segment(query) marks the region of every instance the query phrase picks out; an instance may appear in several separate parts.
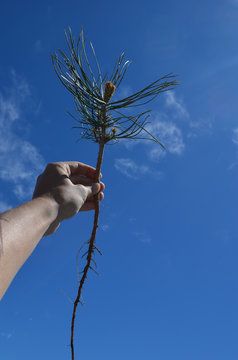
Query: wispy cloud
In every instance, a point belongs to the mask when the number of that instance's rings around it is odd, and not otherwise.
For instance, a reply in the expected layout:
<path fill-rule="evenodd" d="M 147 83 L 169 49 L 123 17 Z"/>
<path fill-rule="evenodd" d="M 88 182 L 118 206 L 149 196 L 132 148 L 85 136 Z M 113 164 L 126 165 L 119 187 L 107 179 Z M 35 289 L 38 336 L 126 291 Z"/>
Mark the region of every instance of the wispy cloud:
<path fill-rule="evenodd" d="M 178 118 L 188 119 L 189 118 L 189 114 L 185 106 L 182 101 L 177 99 L 174 92 L 172 91 L 168 91 L 166 92 L 165 93 L 165 103 L 168 108 L 172 109 L 173 117 Z"/>
<path fill-rule="evenodd" d="M 151 239 L 151 238 L 147 233 L 143 231 L 138 231 L 140 232 L 136 231 L 138 232 L 133 232 L 132 235 L 136 237 L 140 242 L 146 244 L 150 244 L 152 240 Z"/>
<path fill-rule="evenodd" d="M 204 135 L 211 135 L 213 126 L 214 119 L 212 117 L 208 118 L 209 117 L 192 118 L 184 103 L 182 99 L 177 97 L 173 91 L 165 92 L 165 104 L 169 112 L 169 117 L 174 119 L 185 120 L 184 125 L 188 128 L 186 132 L 187 138 L 193 138 Z"/>
<path fill-rule="evenodd" d="M 178 126 L 171 122 L 161 121 L 158 119 L 147 126 L 147 130 L 151 133 L 163 143 L 169 153 L 176 155 L 181 155 L 185 148 L 185 144 L 184 144 L 182 132 Z M 166 155 L 166 151 L 165 151 L 155 143 L 151 142 L 147 142 L 147 146 L 149 147 L 148 153 L 151 160 L 158 160 Z"/>
<path fill-rule="evenodd" d="M 133 141 L 127 140 L 123 141 L 124 145 L 129 149 L 134 147 L 140 145 L 146 146 L 146 152 L 150 160 L 157 161 L 164 157 L 169 153 L 173 155 L 181 155 L 185 149 L 185 144 L 183 139 L 183 135 L 181 129 L 174 123 L 166 120 L 167 117 L 163 114 L 157 114 L 152 121 L 145 126 L 146 130 L 150 132 L 154 136 L 165 146 L 166 150 L 165 150 L 160 146 L 156 143 L 147 139 L 151 138 L 144 132 L 143 135 L 144 139 Z"/>
<path fill-rule="evenodd" d="M 12 333 L 2 332 L 0 333 L 1 337 L 2 337 L 8 340 L 12 338 L 13 334 Z"/>
<path fill-rule="evenodd" d="M 116 159 L 114 164 L 115 168 L 123 174 L 134 179 L 138 179 L 138 178 L 140 175 L 145 173 L 148 172 L 148 168 L 144 166 L 139 166 L 132 160 L 128 158 L 119 158 L 121 159 Z"/>
<path fill-rule="evenodd" d="M 30 97 L 30 90 L 27 82 L 23 77 L 19 77 L 13 70 L 12 75 L 12 87 L 7 90 L 6 94 L 0 93 L 0 131 L 1 135 L 0 152 L 0 179 L 13 185 L 13 193 L 21 200 L 24 200 L 31 197 L 36 177 L 43 168 L 44 166 L 44 160 L 34 145 L 22 137 L 22 135 L 18 135 L 16 129 L 24 120 L 23 106 Z"/>
<path fill-rule="evenodd" d="M 104 232 L 108 231 L 109 227 L 109 225 L 107 224 L 103 224 L 102 226 L 101 224 L 101 228 Z"/>
<path fill-rule="evenodd" d="M 208 117 L 206 118 L 204 117 L 197 120 L 191 120 L 189 123 L 190 129 L 187 134 L 187 137 L 190 138 L 195 138 L 199 136 L 206 135 L 212 135 L 213 131 L 213 125 L 214 121 L 213 117 Z"/>
<path fill-rule="evenodd" d="M 238 127 L 232 130 L 232 137 L 231 135 L 232 142 L 236 145 L 234 146 L 238 146 Z M 233 162 L 229 164 L 228 169 L 228 170 L 232 170 L 238 166 L 238 164 L 237 155 L 236 158 Z"/>
<path fill-rule="evenodd" d="M 238 145 L 238 128 L 237 128 L 233 129 L 233 131 L 232 140 L 234 144 Z"/>
<path fill-rule="evenodd" d="M 145 175 L 149 175 L 155 177 L 157 178 L 155 179 L 159 179 L 163 177 L 163 173 L 159 171 L 154 171 L 156 170 L 151 171 L 150 167 L 146 165 L 138 165 L 136 162 L 129 158 L 118 158 L 120 159 L 116 159 L 114 165 L 117 170 L 128 177 L 137 180 L 143 176 Z"/>
<path fill-rule="evenodd" d="M 165 146 L 166 150 L 165 150 L 155 142 L 147 140 L 150 136 L 143 131 L 143 138 L 135 141 L 124 140 L 123 144 L 129 149 L 139 145 L 145 146 L 145 154 L 147 154 L 148 159 L 146 165 L 138 164 L 133 160 L 129 158 L 120 158 L 115 161 L 115 168 L 128 177 L 135 179 L 141 178 L 142 175 L 156 176 L 157 179 L 162 177 L 163 173 L 158 171 L 152 170 L 152 166 L 149 164 L 148 160 L 153 162 L 158 161 L 165 157 L 168 154 L 179 156 L 184 152 L 185 148 L 183 133 L 179 126 L 172 121 L 168 121 L 168 115 L 165 112 L 152 114 L 153 119 L 146 124 L 146 130 L 152 134 Z M 174 118 L 184 118 L 189 119 L 190 117 L 188 112 L 183 103 L 176 98 L 173 92 L 169 91 L 165 98 L 165 103 L 166 107 L 169 107 L 170 111 Z"/>
<path fill-rule="evenodd" d="M 159 113 L 153 112 L 149 121 L 150 122 L 146 125 L 146 129 L 157 138 L 166 147 L 167 151 L 165 151 L 155 143 L 146 139 L 150 137 L 143 131 L 143 136 L 145 140 L 128 141 L 124 141 L 125 146 L 129 148 L 133 147 L 137 144 L 142 144 L 147 146 L 147 153 L 151 160 L 158 160 L 166 155 L 166 153 L 170 153 L 176 155 L 181 155 L 185 148 L 182 131 L 178 125 L 174 122 L 170 120 L 168 122 L 168 117 L 167 113 L 163 112 Z M 169 110 L 169 118 L 178 118 L 189 119 L 190 116 L 185 106 L 182 101 L 177 99 L 173 91 L 166 91 L 165 94 L 165 105 Z"/>

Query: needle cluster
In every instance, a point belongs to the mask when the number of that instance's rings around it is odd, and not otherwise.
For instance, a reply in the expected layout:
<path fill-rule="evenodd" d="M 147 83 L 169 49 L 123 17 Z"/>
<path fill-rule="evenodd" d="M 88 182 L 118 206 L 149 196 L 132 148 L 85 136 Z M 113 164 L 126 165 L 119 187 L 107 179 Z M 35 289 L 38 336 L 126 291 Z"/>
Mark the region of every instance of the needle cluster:
<path fill-rule="evenodd" d="M 69 53 L 67 57 L 64 52 L 60 50 L 52 55 L 52 59 L 55 70 L 61 82 L 73 95 L 76 107 L 77 117 L 70 114 L 79 124 L 76 128 L 81 129 L 81 138 L 90 139 L 95 142 L 102 142 L 106 143 L 118 141 L 123 138 L 141 139 L 141 132 L 146 138 L 156 142 L 163 146 L 153 135 L 146 130 L 146 124 L 150 110 L 149 110 L 130 117 L 121 111 L 129 108 L 147 104 L 161 93 L 174 87 L 178 83 L 175 79 L 176 75 L 168 74 L 158 79 L 141 90 L 125 98 L 113 101 L 110 101 L 115 90 L 121 83 L 127 71 L 130 61 L 125 61 L 125 53 L 122 53 L 117 60 L 111 75 L 105 74 L 103 77 L 100 68 L 92 43 L 90 45 L 97 70 L 95 75 L 92 69 L 89 62 L 85 47 L 85 41 L 82 29 L 77 43 L 72 35 L 70 27 L 67 34 L 66 30 L 65 32 Z M 109 96 L 110 89 L 113 89 Z"/>

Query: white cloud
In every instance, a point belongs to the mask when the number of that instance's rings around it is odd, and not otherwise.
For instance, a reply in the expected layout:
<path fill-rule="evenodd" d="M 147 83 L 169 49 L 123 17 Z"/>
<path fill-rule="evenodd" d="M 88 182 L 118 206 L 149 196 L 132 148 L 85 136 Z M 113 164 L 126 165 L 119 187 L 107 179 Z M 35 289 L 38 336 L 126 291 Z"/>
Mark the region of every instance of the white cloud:
<path fill-rule="evenodd" d="M 238 126 L 236 129 L 235 127 L 232 131 L 232 141 L 237 147 L 238 145 Z M 237 159 L 231 163 L 228 167 L 228 170 L 231 170 L 235 168 L 236 166 L 237 168 L 238 163 Z"/>
<path fill-rule="evenodd" d="M 176 119 L 180 119 L 187 120 L 187 124 L 190 128 L 186 136 L 189 138 L 195 137 L 203 135 L 211 135 L 212 133 L 213 122 L 213 118 L 204 117 L 197 119 L 192 119 L 182 100 L 176 97 L 174 92 L 170 91 L 166 92 L 165 93 L 165 103 L 167 107 L 171 112 L 169 113 L 170 117 L 172 117 Z"/>
<path fill-rule="evenodd" d="M 161 142 L 165 146 L 166 150 L 162 148 L 159 144 L 153 141 L 149 140 L 150 136 L 145 131 L 141 133 L 143 139 L 138 139 L 134 141 L 126 140 L 121 142 L 129 149 L 130 149 L 139 144 L 145 146 L 145 153 L 150 161 L 158 161 L 163 158 L 168 154 L 176 155 L 179 156 L 185 151 L 185 145 L 181 129 L 173 122 L 168 120 L 166 113 L 158 113 L 153 116 L 152 122 L 151 120 L 145 125 L 145 129 Z M 126 176 L 134 179 L 138 179 L 143 175 L 147 175 L 155 177 L 158 179 L 164 175 L 163 173 L 155 170 L 148 163 L 145 165 L 140 165 L 131 159 L 127 158 L 122 158 L 115 161 L 115 168 Z M 189 114 L 182 102 L 177 100 L 173 92 L 170 91 L 166 93 L 166 106 L 170 108 L 172 115 L 171 117 L 177 118 L 178 117 L 189 118 Z"/>
<path fill-rule="evenodd" d="M 31 197 L 36 177 L 42 170 L 44 166 L 44 160 L 34 145 L 24 139 L 15 131 L 16 125 L 18 126 L 24 121 L 24 115 L 22 111 L 23 106 L 30 96 L 29 86 L 25 79 L 17 75 L 13 70 L 12 73 L 12 78 L 13 86 L 9 89 L 5 95 L 0 93 L 0 134 L 1 138 L 0 147 L 0 179 L 13 185 L 13 191 L 20 200 L 24 200 Z"/>
<path fill-rule="evenodd" d="M 159 179 L 163 177 L 163 173 L 158 171 L 152 170 L 151 170 L 149 166 L 136 164 L 132 159 L 126 158 L 119 158 L 121 159 L 116 159 L 114 164 L 115 168 L 123 174 L 130 178 L 134 178 L 132 179 L 137 180 L 142 176 L 145 175 L 153 176 L 151 177 L 156 177 L 156 179 Z"/>
<path fill-rule="evenodd" d="M 185 106 L 181 100 L 179 100 L 175 97 L 175 93 L 171 91 L 167 91 L 166 93 L 165 91 L 165 102 L 166 106 L 170 108 L 173 112 L 173 116 L 176 118 L 182 118 L 187 119 L 189 118 L 189 114 Z"/>
<path fill-rule="evenodd" d="M 234 144 L 238 145 L 238 128 L 234 128 L 236 129 L 233 129 L 233 133 L 232 140 Z"/>
<path fill-rule="evenodd" d="M 12 99 L 13 97 L 14 99 L 16 104 L 20 105 L 23 102 L 30 96 L 30 90 L 29 85 L 25 78 L 17 74 L 14 69 L 12 69 L 11 74 L 13 86 L 12 87 L 8 89 Z"/>
<path fill-rule="evenodd" d="M 1 337 L 3 337 L 7 339 L 8 340 L 12 338 L 13 334 L 11 333 L 1 332 L 0 335 L 1 333 Z"/>
<path fill-rule="evenodd" d="M 166 148 L 169 153 L 176 155 L 181 155 L 184 150 L 185 146 L 181 130 L 173 123 L 164 121 L 157 120 L 147 126 L 147 130 L 160 140 L 161 142 Z M 151 160 L 158 160 L 166 155 L 166 151 L 164 150 L 156 143 L 147 141 L 146 143 L 149 147 L 148 153 Z"/>
<path fill-rule="evenodd" d="M 152 241 L 150 236 L 145 232 L 133 232 L 132 234 L 141 242 L 145 244 L 150 244 L 151 242 Z"/>
<path fill-rule="evenodd" d="M 214 118 L 212 117 L 201 117 L 200 119 L 194 120 L 189 121 L 189 125 L 190 129 L 187 134 L 187 137 L 190 138 L 195 138 L 199 136 L 210 135 L 212 135 L 213 131 Z"/>
<path fill-rule="evenodd" d="M 135 179 L 135 178 L 137 179 L 139 174 L 145 172 L 146 169 L 137 165 L 134 161 L 128 158 L 119 158 L 121 159 L 116 159 L 114 164 L 115 168 L 123 174 L 127 176 Z"/>
<path fill-rule="evenodd" d="M 149 140 L 150 136 L 144 132 L 143 133 L 144 139 L 139 139 L 132 141 L 127 140 L 123 141 L 124 145 L 129 149 L 137 145 L 141 144 L 147 146 L 147 152 L 149 159 L 153 161 L 157 161 L 166 156 L 167 153 L 170 153 L 174 155 L 181 155 L 185 149 L 185 145 L 183 140 L 183 136 L 182 132 L 179 127 L 172 122 L 167 121 L 162 119 L 167 118 L 162 114 L 157 114 L 153 121 L 148 123 L 145 127 L 147 131 L 148 131 L 156 138 L 165 146 L 166 150 L 162 148 L 159 144 L 153 141 Z"/>
<path fill-rule="evenodd" d="M 104 224 L 102 225 L 101 226 L 102 230 L 105 232 L 109 229 L 109 225 L 108 224 Z"/>

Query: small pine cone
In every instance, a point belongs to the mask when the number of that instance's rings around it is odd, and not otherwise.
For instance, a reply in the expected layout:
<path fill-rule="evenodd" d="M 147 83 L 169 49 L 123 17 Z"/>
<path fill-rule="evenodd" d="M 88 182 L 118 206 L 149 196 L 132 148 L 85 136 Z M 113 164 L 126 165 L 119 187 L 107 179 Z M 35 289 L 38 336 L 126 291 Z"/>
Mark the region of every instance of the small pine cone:
<path fill-rule="evenodd" d="M 112 128 L 111 131 L 112 137 L 115 137 L 117 130 L 116 128 Z"/>
<path fill-rule="evenodd" d="M 112 84 L 113 83 L 109 81 L 105 83 L 104 99 L 105 102 L 108 103 L 113 95 L 115 91 L 116 87 L 116 86 Z"/>

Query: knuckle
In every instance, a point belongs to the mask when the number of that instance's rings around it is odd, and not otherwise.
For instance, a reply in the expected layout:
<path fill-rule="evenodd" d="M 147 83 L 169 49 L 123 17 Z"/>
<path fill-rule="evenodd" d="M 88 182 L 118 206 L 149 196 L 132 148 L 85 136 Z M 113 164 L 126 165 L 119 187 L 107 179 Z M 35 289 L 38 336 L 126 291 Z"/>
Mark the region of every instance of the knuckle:
<path fill-rule="evenodd" d="M 55 169 L 56 163 L 48 163 L 45 170 L 48 171 L 53 169 L 54 167 Z"/>

